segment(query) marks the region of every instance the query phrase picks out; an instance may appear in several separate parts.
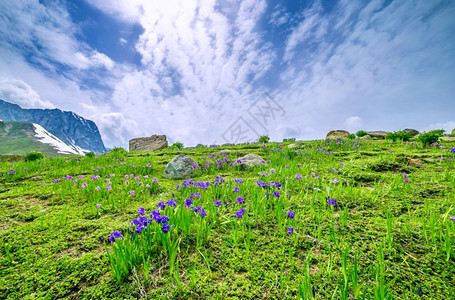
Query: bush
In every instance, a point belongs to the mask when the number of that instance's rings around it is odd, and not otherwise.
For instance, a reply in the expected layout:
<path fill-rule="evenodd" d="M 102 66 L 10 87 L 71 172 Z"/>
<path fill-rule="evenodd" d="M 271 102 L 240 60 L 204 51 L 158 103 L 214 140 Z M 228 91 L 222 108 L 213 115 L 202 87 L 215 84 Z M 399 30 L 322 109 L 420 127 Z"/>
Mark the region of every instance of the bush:
<path fill-rule="evenodd" d="M 369 134 L 365 131 L 361 130 L 357 132 L 356 135 L 358 137 L 362 137 L 367 135 Z"/>
<path fill-rule="evenodd" d="M 182 150 L 184 148 L 184 144 L 180 142 L 177 142 L 173 144 L 173 145 L 167 148 L 170 150 Z"/>
<path fill-rule="evenodd" d="M 347 139 L 351 139 L 351 140 L 356 138 L 356 135 L 354 134 L 349 134 L 347 137 Z"/>
<path fill-rule="evenodd" d="M 94 158 L 95 156 L 96 155 L 92 152 L 89 152 L 84 155 L 89 158 Z"/>
<path fill-rule="evenodd" d="M 38 152 L 30 152 L 32 153 L 28 153 L 25 158 L 25 161 L 34 161 L 39 160 L 44 158 L 44 155 L 42 153 Z"/>
<path fill-rule="evenodd" d="M 412 136 L 412 134 L 411 133 L 404 130 L 392 133 L 390 132 L 386 134 L 385 139 L 388 139 L 394 141 L 394 142 L 399 141 L 408 141 Z"/>
<path fill-rule="evenodd" d="M 127 151 L 123 148 L 119 147 L 114 147 L 113 149 L 109 151 L 113 156 L 113 157 L 117 158 L 121 158 L 126 156 L 127 155 Z"/>
<path fill-rule="evenodd" d="M 444 132 L 444 130 L 440 129 L 442 130 L 435 130 L 425 133 L 422 134 L 418 136 L 417 140 L 422 143 L 425 147 L 437 142 L 440 136 L 442 136 Z"/>
<path fill-rule="evenodd" d="M 268 143 L 270 139 L 270 137 L 266 135 L 262 136 L 261 136 L 258 141 L 260 143 Z"/>

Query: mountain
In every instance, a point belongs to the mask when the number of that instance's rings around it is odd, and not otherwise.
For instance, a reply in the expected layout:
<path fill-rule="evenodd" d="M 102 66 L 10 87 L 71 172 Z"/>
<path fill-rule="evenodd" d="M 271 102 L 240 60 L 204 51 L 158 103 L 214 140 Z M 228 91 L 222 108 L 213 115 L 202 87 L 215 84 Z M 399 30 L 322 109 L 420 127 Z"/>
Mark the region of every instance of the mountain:
<path fill-rule="evenodd" d="M 37 124 L 27 122 L 15 121 L 0 121 L 0 155 L 25 155 L 30 152 L 35 151 L 41 152 L 48 156 L 52 156 L 64 154 L 70 155 L 77 154 L 83 155 L 85 153 L 80 149 L 76 150 L 59 139 L 47 131 L 41 126 Z"/>
<path fill-rule="evenodd" d="M 80 151 L 87 152 L 101 153 L 106 151 L 105 147 L 96 124 L 92 121 L 85 119 L 70 111 L 62 111 L 58 109 L 24 109 L 15 104 L 0 100 L 0 119 L 6 121 L 23 121 L 33 123 L 40 125 L 53 135 L 72 148 L 75 152 L 79 153 Z"/>

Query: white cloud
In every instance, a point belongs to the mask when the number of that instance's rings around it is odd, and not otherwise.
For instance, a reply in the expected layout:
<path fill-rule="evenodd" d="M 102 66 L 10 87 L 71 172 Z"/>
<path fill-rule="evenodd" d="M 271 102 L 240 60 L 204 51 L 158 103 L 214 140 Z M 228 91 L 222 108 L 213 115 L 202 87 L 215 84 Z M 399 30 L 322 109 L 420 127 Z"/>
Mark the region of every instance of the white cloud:
<path fill-rule="evenodd" d="M 427 132 L 432 130 L 443 129 L 447 132 L 444 133 L 449 134 L 451 134 L 454 129 L 455 131 L 455 121 L 449 121 L 445 122 L 442 122 L 431 124 L 425 127 L 420 130 L 422 132 Z"/>
<path fill-rule="evenodd" d="M 17 104 L 23 108 L 56 108 L 52 103 L 48 101 L 42 100 L 37 92 L 24 81 L 6 78 L 0 78 L 0 99 L 4 100 L 8 102 Z"/>
<path fill-rule="evenodd" d="M 345 123 L 349 130 L 350 129 L 359 129 L 363 126 L 363 122 L 361 118 L 357 116 L 351 116 L 345 120 Z"/>

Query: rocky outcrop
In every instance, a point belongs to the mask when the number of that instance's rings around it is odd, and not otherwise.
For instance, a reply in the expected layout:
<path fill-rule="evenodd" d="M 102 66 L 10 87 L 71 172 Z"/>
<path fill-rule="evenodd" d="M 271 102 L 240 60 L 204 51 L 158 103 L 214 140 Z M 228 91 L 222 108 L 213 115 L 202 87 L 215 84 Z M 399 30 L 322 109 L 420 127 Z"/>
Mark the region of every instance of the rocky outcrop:
<path fill-rule="evenodd" d="M 238 159 L 240 161 L 239 163 L 242 167 L 247 168 L 258 166 L 262 165 L 264 162 L 263 158 L 260 156 L 256 154 L 248 154 Z"/>
<path fill-rule="evenodd" d="M 326 139 L 335 139 L 342 138 L 340 139 L 346 138 L 349 134 L 349 132 L 344 130 L 333 130 L 326 134 Z"/>
<path fill-rule="evenodd" d="M 98 128 L 94 122 L 83 118 L 73 112 L 67 111 L 62 111 L 58 109 L 24 109 L 15 104 L 0 100 L 0 119 L 7 121 L 21 121 L 33 123 L 40 125 L 50 133 L 58 138 L 63 142 L 78 152 L 88 152 L 101 153 L 106 151 L 106 149 L 100 135 Z"/>
<path fill-rule="evenodd" d="M 451 142 L 455 141 L 455 137 L 453 136 L 441 136 L 443 137 L 439 137 L 439 141 L 442 141 Z"/>
<path fill-rule="evenodd" d="M 420 132 L 414 129 L 407 129 L 409 128 L 403 130 L 411 134 L 413 137 L 418 135 L 419 133 Z"/>
<path fill-rule="evenodd" d="M 373 139 L 385 139 L 385 135 L 386 136 L 388 132 L 384 131 L 368 131 L 367 134 Z"/>
<path fill-rule="evenodd" d="M 165 135 L 154 135 L 150 137 L 148 137 L 136 138 L 129 141 L 129 151 L 132 152 L 140 152 L 138 151 L 146 152 L 150 152 L 167 148 L 168 147 L 168 143 Z"/>
<path fill-rule="evenodd" d="M 164 177 L 170 179 L 179 179 L 188 178 L 192 176 L 192 171 L 196 166 L 196 169 L 198 165 L 196 161 L 190 157 L 184 154 L 180 154 L 172 159 L 165 167 Z"/>
<path fill-rule="evenodd" d="M 455 136 L 455 129 L 453 129 L 451 133 L 451 135 Z"/>
<path fill-rule="evenodd" d="M 371 136 L 367 134 L 368 135 L 365 135 L 361 137 L 359 137 L 359 139 L 364 140 L 370 140 L 371 138 Z"/>

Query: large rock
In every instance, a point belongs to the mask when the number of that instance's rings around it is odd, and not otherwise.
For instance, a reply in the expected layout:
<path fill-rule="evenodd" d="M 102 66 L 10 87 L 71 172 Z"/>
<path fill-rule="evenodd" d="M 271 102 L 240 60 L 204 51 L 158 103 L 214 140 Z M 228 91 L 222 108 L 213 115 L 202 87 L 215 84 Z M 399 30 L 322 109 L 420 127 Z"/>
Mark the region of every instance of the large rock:
<path fill-rule="evenodd" d="M 371 138 L 371 136 L 367 134 L 368 135 L 365 135 L 361 137 L 358 138 L 361 140 L 370 140 Z"/>
<path fill-rule="evenodd" d="M 129 151 L 132 152 L 136 152 L 140 151 L 145 152 L 149 152 L 157 150 L 160 150 L 168 147 L 168 143 L 165 135 L 154 135 L 150 137 L 148 137 L 136 138 L 129 141 Z"/>
<path fill-rule="evenodd" d="M 373 139 L 385 139 L 385 135 L 386 136 L 388 132 L 384 131 L 368 131 L 367 134 Z"/>
<path fill-rule="evenodd" d="M 349 134 L 349 132 L 344 130 L 332 130 L 326 135 L 326 139 L 330 139 L 347 138 L 347 137 Z"/>
<path fill-rule="evenodd" d="M 177 179 L 188 178 L 192 176 L 193 166 L 199 166 L 195 160 L 184 154 L 180 154 L 172 159 L 165 167 L 164 177 L 171 179 Z"/>
<path fill-rule="evenodd" d="M 242 162 L 240 162 L 240 165 L 246 168 L 258 166 L 262 165 L 264 162 L 263 158 L 260 156 L 256 154 L 248 154 L 238 159 Z"/>
<path fill-rule="evenodd" d="M 451 133 L 451 135 L 454 135 L 455 137 L 455 129 L 453 129 Z"/>
<path fill-rule="evenodd" d="M 441 136 L 443 137 L 439 137 L 439 141 L 442 141 L 451 142 L 455 141 L 455 137 L 453 136 Z"/>
<path fill-rule="evenodd" d="M 413 137 L 418 135 L 419 133 L 420 132 L 414 129 L 407 129 L 409 128 L 403 130 L 409 133 L 411 133 L 411 134 Z"/>

